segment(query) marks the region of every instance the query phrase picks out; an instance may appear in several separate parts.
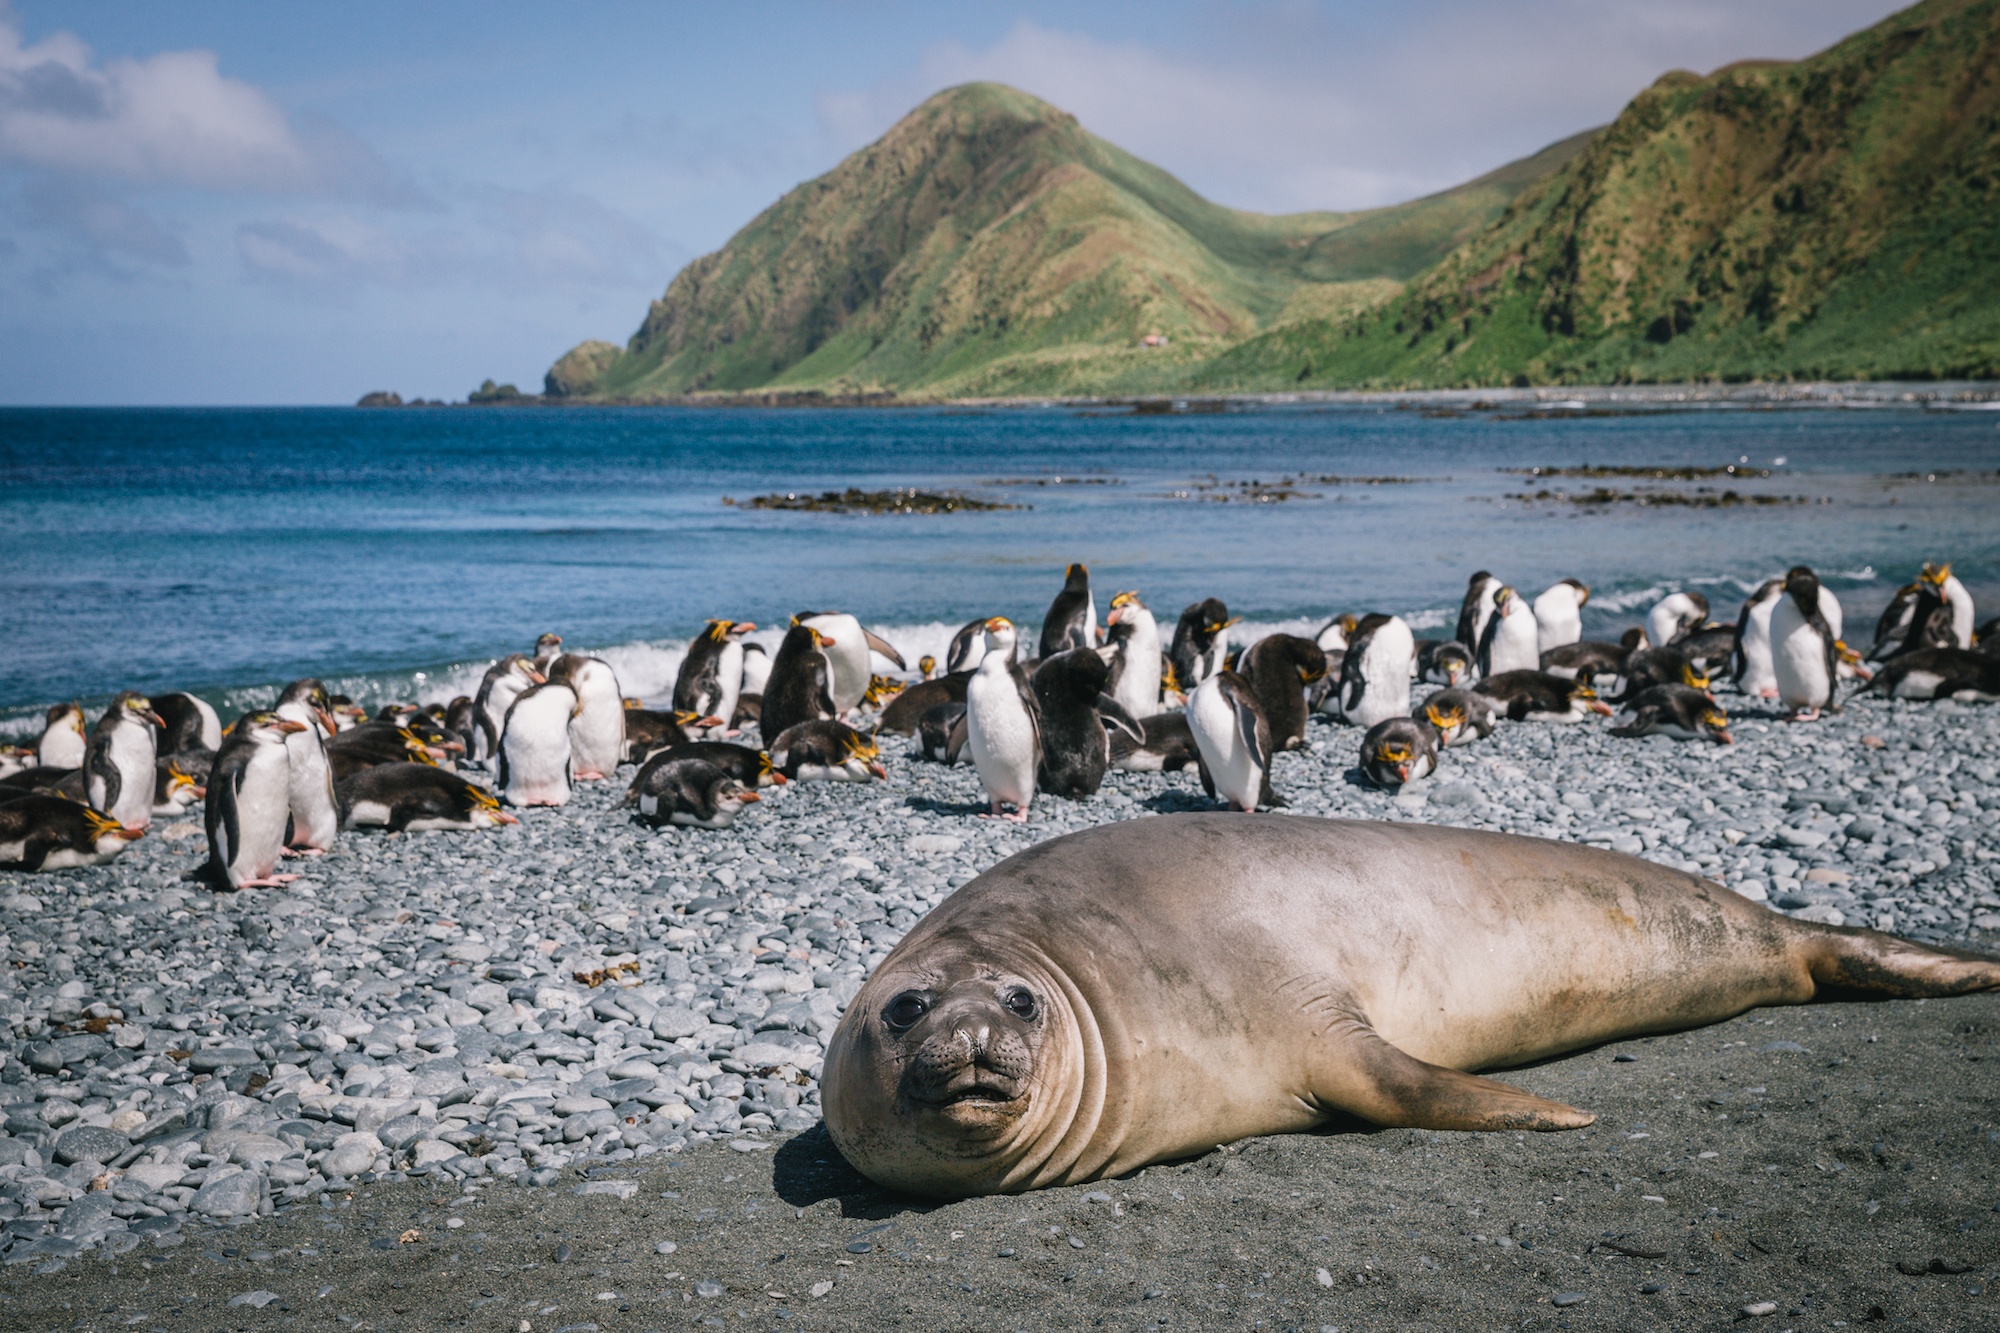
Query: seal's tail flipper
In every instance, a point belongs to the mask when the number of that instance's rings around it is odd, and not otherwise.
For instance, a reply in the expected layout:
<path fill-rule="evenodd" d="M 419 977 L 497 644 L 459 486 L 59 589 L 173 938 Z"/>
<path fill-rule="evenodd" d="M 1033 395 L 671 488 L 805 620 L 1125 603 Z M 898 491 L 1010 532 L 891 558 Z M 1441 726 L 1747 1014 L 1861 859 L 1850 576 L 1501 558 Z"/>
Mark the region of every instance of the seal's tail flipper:
<path fill-rule="evenodd" d="M 1586 1127 L 1595 1121 L 1594 1114 L 1527 1093 L 1510 1085 L 1420 1061 L 1389 1044 L 1371 1030 L 1361 1027 L 1323 1049 L 1315 1063 L 1312 1093 L 1320 1103 L 1382 1126 L 1473 1131 L 1523 1130 L 1552 1131 Z"/>
<path fill-rule="evenodd" d="M 1942 997 L 2000 989 L 2000 959 L 1967 950 L 1928 946 L 1862 927 L 1818 927 L 1806 957 L 1817 998 L 1915 998 Z"/>

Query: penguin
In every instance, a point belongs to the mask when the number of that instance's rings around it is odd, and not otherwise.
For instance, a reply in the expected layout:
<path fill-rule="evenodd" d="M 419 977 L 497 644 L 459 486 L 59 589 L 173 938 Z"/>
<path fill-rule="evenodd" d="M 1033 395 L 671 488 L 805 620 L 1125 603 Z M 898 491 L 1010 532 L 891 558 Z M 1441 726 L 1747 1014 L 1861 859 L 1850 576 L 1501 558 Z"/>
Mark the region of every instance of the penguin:
<path fill-rule="evenodd" d="M 1428 721 L 1411 717 L 1392 717 L 1375 724 L 1363 737 L 1360 750 L 1360 766 L 1363 776 L 1374 786 L 1395 790 L 1412 781 L 1430 776 L 1436 769 L 1441 739 Z"/>
<path fill-rule="evenodd" d="M 967 685 L 967 748 L 991 806 L 991 814 L 1025 823 L 1035 791 L 1042 750 L 1036 699 L 1015 657 L 1017 634 L 1014 625 L 1004 617 L 995 617 L 986 622 L 984 654 Z M 1002 810 L 1007 804 L 1015 808 L 1011 815 Z"/>
<path fill-rule="evenodd" d="M 1948 697 L 1963 703 L 1987 703 L 2000 701 L 2000 656 L 1954 647 L 1936 647 L 1895 654 L 1865 688 L 1896 699 L 1924 700 Z"/>
<path fill-rule="evenodd" d="M 1325 652 L 1330 653 L 1345 650 L 1358 625 L 1358 618 L 1350 614 L 1341 614 L 1332 618 L 1320 629 L 1315 637 L 1315 643 Z"/>
<path fill-rule="evenodd" d="M 906 687 L 905 683 L 888 676 L 878 674 L 872 676 L 862 701 L 864 707 L 880 710 L 902 693 Z"/>
<path fill-rule="evenodd" d="M 273 711 L 250 712 L 234 724 L 219 751 L 207 785 L 205 821 L 210 859 L 182 877 L 206 882 L 218 889 L 238 890 L 251 887 L 278 887 L 300 876 L 274 873 L 282 852 L 290 809 L 290 765 L 286 737 L 307 730 L 306 724 L 282 718 Z"/>
<path fill-rule="evenodd" d="M 1736 656 L 1737 631 L 1734 625 L 1711 625 L 1691 633 L 1674 645 L 1704 677 L 1713 678 L 1727 668 Z"/>
<path fill-rule="evenodd" d="M 1084 799 L 1096 793 L 1111 762 L 1110 729 L 1122 730 L 1133 742 L 1143 742 L 1142 723 L 1109 693 L 1111 668 L 1095 650 L 1074 647 L 1042 660 L 1031 680 L 1039 722 L 1042 748 L 1038 788 L 1068 799 Z"/>
<path fill-rule="evenodd" d="M 1417 649 L 1416 664 L 1417 679 L 1452 689 L 1468 682 L 1473 673 L 1472 654 L 1466 646 L 1455 641 L 1420 639 L 1415 641 Z"/>
<path fill-rule="evenodd" d="M 1421 717 L 1438 731 L 1441 745 L 1447 747 L 1489 737 L 1497 726 L 1496 703 L 1489 697 L 1469 689 L 1450 688 L 1434 692 L 1412 709 L 1412 717 Z"/>
<path fill-rule="evenodd" d="M 1552 649 L 1541 655 L 1540 669 L 1547 673 L 1569 678 L 1584 679 L 1594 685 L 1621 680 L 1625 664 L 1632 654 L 1649 646 L 1643 629 L 1635 627 L 1626 632 L 1618 644 L 1595 641 L 1582 641 Z"/>
<path fill-rule="evenodd" d="M 1111 733 L 1111 766 L 1123 771 L 1140 772 L 1178 772 L 1190 764 L 1200 764 L 1200 755 L 1184 711 L 1158 713 L 1141 721 L 1142 740 L 1135 742 L 1122 728 Z"/>
<path fill-rule="evenodd" d="M 1641 650 L 1628 656 L 1623 673 L 1623 690 L 1617 696 L 1619 703 L 1629 700 L 1657 685 L 1670 684 L 1683 686 L 1700 691 L 1708 691 L 1711 681 L 1704 668 L 1690 658 L 1683 646 L 1689 641 L 1684 638 L 1680 644 Z"/>
<path fill-rule="evenodd" d="M 37 766 L 52 768 L 82 769 L 88 742 L 85 716 L 79 704 L 72 702 L 52 706 L 47 710 L 44 729 L 35 746 Z"/>
<path fill-rule="evenodd" d="M 820 631 L 827 641 L 824 647 L 830 669 L 829 692 L 836 708 L 835 719 L 845 718 L 861 701 L 873 676 L 871 651 L 882 656 L 901 671 L 907 667 L 897 648 L 864 628 L 855 616 L 835 611 L 800 612 L 791 619 L 794 626 L 803 624 Z M 768 727 L 763 729 L 768 736 L 783 728 Z"/>
<path fill-rule="evenodd" d="M 1534 613 L 1510 586 L 1503 585 L 1494 591 L 1492 608 L 1482 638 L 1476 645 L 1475 659 L 1481 677 L 1519 670 L 1538 670 L 1540 653 L 1538 646 L 1539 631 Z"/>
<path fill-rule="evenodd" d="M 477 744 L 477 726 L 473 700 L 470 696 L 460 695 L 451 700 L 446 707 L 443 720 L 444 729 L 462 746 L 462 753 L 470 758 Z"/>
<path fill-rule="evenodd" d="M 763 697 L 761 693 L 747 693 L 739 694 L 736 708 L 726 723 L 725 734 L 733 732 L 739 734 L 746 730 L 758 730 L 761 734 Z"/>
<path fill-rule="evenodd" d="M 566 685 L 577 695 L 578 708 L 569 725 L 574 777 L 579 781 L 599 781 L 609 779 L 623 758 L 625 715 L 621 690 L 614 669 L 600 658 L 565 653 L 554 662 L 548 672 L 549 681 Z"/>
<path fill-rule="evenodd" d="M 1308 690 L 1329 675 L 1326 654 L 1314 641 L 1290 634 L 1271 634 L 1250 645 L 1242 655 L 1237 670 L 1256 695 L 1267 724 L 1274 751 L 1304 748 L 1309 714 Z"/>
<path fill-rule="evenodd" d="M 774 660 L 763 699 L 760 732 L 769 739 L 799 723 L 819 719 L 837 719 L 842 713 L 831 691 L 833 671 L 828 652 L 838 644 L 814 626 L 798 621 L 789 628 Z"/>
<path fill-rule="evenodd" d="M 155 818 L 171 818 L 180 816 L 205 795 L 202 783 L 184 769 L 169 755 L 162 755 L 156 761 L 156 772 L 152 813 Z"/>
<path fill-rule="evenodd" d="M 1684 685 L 1662 684 L 1650 687 L 1622 705 L 1608 734 L 1626 738 L 1661 735 L 1681 740 L 1708 739 L 1720 744 L 1733 744 L 1726 715 L 1704 691 Z"/>
<path fill-rule="evenodd" d="M 1481 569 L 1469 578 L 1453 638 L 1476 651 L 1484 636 L 1492 611 L 1495 595 L 1502 583 L 1489 572 Z"/>
<path fill-rule="evenodd" d="M 525 654 L 510 654 L 492 665 L 484 675 L 474 703 L 475 720 L 478 726 L 478 744 L 469 756 L 474 762 L 489 766 L 496 764 L 501 736 L 507 712 L 522 693 L 528 689 L 545 683 L 546 677 Z"/>
<path fill-rule="evenodd" d="M 1237 672 L 1223 670 L 1203 680 L 1190 698 L 1185 713 L 1197 749 L 1199 770 L 1205 792 L 1212 797 L 1219 796 L 1235 809 L 1252 813 L 1258 806 L 1281 807 L 1284 803 L 1273 791 L 1270 782 L 1271 747 L 1269 729 L 1253 691 Z"/>
<path fill-rule="evenodd" d="M 204 700 L 184 691 L 149 695 L 154 712 L 162 718 L 163 728 L 158 744 L 161 753 L 175 753 L 192 750 L 218 751 L 222 740 L 222 727 L 215 709 Z"/>
<path fill-rule="evenodd" d="M 410 729 L 389 723 L 369 722 L 338 733 L 326 742 L 325 747 L 336 789 L 341 781 L 364 768 L 388 763 L 415 762 L 435 765 L 436 757 Z"/>
<path fill-rule="evenodd" d="M 947 675 L 971 672 L 976 669 L 985 651 L 985 619 L 976 619 L 967 623 L 954 632 L 947 649 L 945 667 Z"/>
<path fill-rule="evenodd" d="M 787 780 L 798 782 L 866 782 L 872 779 L 885 780 L 889 777 L 874 740 L 844 723 L 828 719 L 816 719 L 797 724 L 777 736 L 771 743 L 770 762 Z"/>
<path fill-rule="evenodd" d="M 1669 646 L 1707 623 L 1710 608 L 1706 597 L 1698 592 L 1675 592 L 1662 599 L 1648 614 L 1646 628 L 1649 640 L 1657 646 Z"/>
<path fill-rule="evenodd" d="M 1592 714 L 1610 715 L 1612 709 L 1597 698 L 1595 691 L 1583 681 L 1554 676 L 1538 671 L 1518 670 L 1483 679 L 1473 687 L 1474 692 L 1493 699 L 1509 720 L 1566 723 L 1581 722 Z"/>
<path fill-rule="evenodd" d="M 933 655 L 925 654 L 920 657 L 917 668 L 920 681 L 929 681 L 937 676 L 937 660 Z"/>
<path fill-rule="evenodd" d="M 1589 587 L 1575 578 L 1564 578 L 1551 586 L 1535 599 L 1532 609 L 1538 632 L 1537 653 L 1546 653 L 1551 649 L 1580 641 L 1582 634 L 1580 611 L 1589 601 Z"/>
<path fill-rule="evenodd" d="M 1367 728 L 1388 717 L 1406 715 L 1410 708 L 1411 671 L 1414 661 L 1414 638 L 1407 624 L 1399 617 L 1374 613 L 1361 618 L 1342 663 L 1337 699 L 1341 714 L 1348 722 Z"/>
<path fill-rule="evenodd" d="M 1737 624 L 1736 654 L 1733 660 L 1732 680 L 1739 692 L 1750 697 L 1776 698 L 1777 690 L 1770 629 L 1772 614 L 1784 594 L 1785 582 L 1782 578 L 1773 578 L 1765 581 L 1747 598 L 1740 609 Z"/>
<path fill-rule="evenodd" d="M 150 822 L 156 783 L 157 739 L 163 724 L 146 697 L 129 691 L 116 696 L 94 728 L 85 756 L 83 768 L 88 804 L 127 827 L 144 829 Z"/>
<path fill-rule="evenodd" d="M 1871 661 L 1885 660 L 1901 647 L 1912 623 L 1916 600 L 1920 591 L 1920 585 L 1914 582 L 1898 589 L 1878 619 L 1874 642 L 1866 656 Z"/>
<path fill-rule="evenodd" d="M 433 759 L 440 764 L 464 752 L 462 743 L 448 732 L 441 721 L 427 709 L 419 709 L 402 717 L 399 726 L 417 738 L 430 752 Z"/>
<path fill-rule="evenodd" d="M 744 745 L 717 741 L 697 741 L 674 746 L 654 753 L 648 757 L 630 783 L 622 803 L 629 806 L 637 805 L 654 772 L 669 762 L 685 759 L 700 759 L 724 771 L 748 789 L 755 790 L 763 787 L 788 783 L 787 777 L 776 770 L 769 754 Z"/>
<path fill-rule="evenodd" d="M 36 766 L 36 756 L 31 748 L 15 745 L 0 746 L 0 779 Z"/>
<path fill-rule="evenodd" d="M 2000 617 L 1987 622 L 1976 630 L 1974 635 L 1973 650 L 1988 656 L 2000 655 Z"/>
<path fill-rule="evenodd" d="M 756 629 L 755 623 L 716 619 L 708 621 L 706 629 L 690 643 L 679 669 L 672 697 L 674 710 L 722 718 L 726 724 L 733 716 L 744 685 L 744 636 Z"/>
<path fill-rule="evenodd" d="M 1228 629 L 1239 621 L 1229 617 L 1226 606 L 1220 599 L 1209 598 L 1184 608 L 1168 651 L 1174 679 L 1180 691 L 1191 691 L 1212 675 L 1223 669 L 1228 655 Z"/>
<path fill-rule="evenodd" d="M 624 710 L 623 727 L 625 738 L 622 757 L 623 762 L 639 763 L 660 750 L 687 744 L 694 740 L 696 731 L 705 730 L 703 722 L 713 723 L 714 719 L 704 719 L 695 714 L 657 711 L 628 707 Z"/>
<path fill-rule="evenodd" d="M 0 794 L 0 870 L 34 873 L 98 865 L 113 860 L 144 835 L 144 829 L 122 827 L 117 821 L 76 801 L 57 796 L 34 794 L 14 795 Z"/>
<path fill-rule="evenodd" d="M 1053 600 L 1043 622 L 1037 657 L 1046 659 L 1075 648 L 1095 649 L 1099 641 L 1095 604 L 1086 567 L 1080 563 L 1072 563 L 1067 568 L 1063 587 Z"/>
<path fill-rule="evenodd" d="M 743 646 L 743 665 L 739 701 L 745 696 L 761 697 L 764 693 L 772 665 L 772 657 L 762 644 L 747 641 Z"/>
<path fill-rule="evenodd" d="M 573 761 L 569 724 L 581 709 L 576 693 L 569 686 L 551 682 L 536 686 L 520 695 L 508 712 L 500 743 L 497 784 L 506 803 L 515 806 L 563 806 L 569 801 L 573 782 Z"/>
<path fill-rule="evenodd" d="M 703 758 L 690 756 L 666 761 L 652 771 L 637 802 L 639 821 L 653 827 L 672 826 L 720 829 L 731 827 L 744 806 L 760 802 L 761 797 L 723 769 Z"/>
<path fill-rule="evenodd" d="M 917 722 L 915 755 L 925 760 L 948 765 L 956 765 L 962 757 L 967 733 L 965 718 L 967 709 L 963 701 L 938 704 L 927 710 Z"/>
<path fill-rule="evenodd" d="M 1974 609 L 1970 596 L 1958 579 L 1951 575 L 1949 564 L 1939 565 L 1927 563 L 1913 587 L 1916 592 L 1910 603 L 1908 618 L 1892 649 L 1883 656 L 1891 659 L 1898 654 L 1936 647 L 1971 648 L 1973 640 Z"/>
<path fill-rule="evenodd" d="M 901 693 L 884 709 L 877 727 L 878 733 L 905 735 L 914 733 L 918 728 L 922 718 L 935 708 L 943 704 L 964 702 L 971 671 L 952 673 L 912 685 Z"/>
<path fill-rule="evenodd" d="M 538 671 L 545 675 L 556 659 L 561 655 L 563 639 L 560 635 L 548 631 L 538 637 L 532 655 L 533 664 Z"/>
<path fill-rule="evenodd" d="M 344 780 L 336 790 L 342 828 L 381 827 L 391 833 L 434 831 L 468 831 L 517 824 L 518 818 L 502 810 L 492 793 L 460 776 L 426 764 L 396 763 L 371 767 Z"/>
<path fill-rule="evenodd" d="M 89 802 L 85 771 L 81 768 L 54 768 L 43 766 L 32 766 L 16 771 L 0 781 L 0 799 L 8 799 L 15 795 L 32 793 L 61 796 L 85 804 Z"/>
<path fill-rule="evenodd" d="M 1835 693 L 1839 676 L 1839 631 L 1825 612 L 1829 596 L 1809 566 L 1796 566 L 1786 574 L 1784 595 L 1770 615 L 1774 673 L 1779 701 L 1788 708 L 1787 719 L 1804 722 L 1818 719 L 1822 711 L 1836 711 Z"/>
<path fill-rule="evenodd" d="M 337 733 L 329 711 L 331 704 L 321 681 L 309 678 L 292 682 L 280 695 L 274 711 L 279 717 L 302 724 L 302 729 L 286 735 L 286 748 L 290 765 L 288 786 L 290 827 L 286 842 L 288 848 L 315 854 L 332 849 L 342 821 L 335 793 L 331 762 L 324 741 Z"/>
<path fill-rule="evenodd" d="M 1160 698 L 1164 660 L 1157 621 L 1136 591 L 1124 591 L 1114 596 L 1106 622 L 1116 648 L 1110 693 L 1130 717 L 1143 720 L 1161 711 Z"/>

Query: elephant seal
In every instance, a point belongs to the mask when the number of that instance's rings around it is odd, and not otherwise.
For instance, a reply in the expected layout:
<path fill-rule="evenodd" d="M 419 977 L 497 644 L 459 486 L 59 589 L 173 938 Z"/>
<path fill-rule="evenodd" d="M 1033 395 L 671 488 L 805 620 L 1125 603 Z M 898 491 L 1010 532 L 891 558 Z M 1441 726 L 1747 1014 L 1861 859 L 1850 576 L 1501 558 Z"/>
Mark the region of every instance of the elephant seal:
<path fill-rule="evenodd" d="M 1520 1064 L 1617 1038 L 1697 1027 L 1765 1004 L 1802 1003 L 1827 994 L 1886 997 L 1947 996 L 2000 987 L 2000 960 L 1928 948 L 1877 932 L 1794 921 L 1697 876 L 1588 846 L 1439 827 L 1218 813 L 1151 817 L 1059 837 L 1013 856 L 965 885 L 916 925 L 858 992 L 828 1045 L 821 1087 L 826 1128 L 849 1162 L 883 1186 L 940 1198 L 1012 1192 L 1110 1177 L 1252 1135 L 1310 1130 L 1344 1114 L 1384 1126 L 1471 1130 L 1560 1130 L 1591 1124 L 1592 1114 L 1462 1071 Z"/>

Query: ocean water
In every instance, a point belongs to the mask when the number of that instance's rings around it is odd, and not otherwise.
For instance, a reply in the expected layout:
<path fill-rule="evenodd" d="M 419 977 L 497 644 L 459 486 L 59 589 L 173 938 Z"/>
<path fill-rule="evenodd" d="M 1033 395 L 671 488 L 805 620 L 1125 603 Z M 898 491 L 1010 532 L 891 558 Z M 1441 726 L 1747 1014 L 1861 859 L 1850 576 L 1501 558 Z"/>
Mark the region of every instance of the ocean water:
<path fill-rule="evenodd" d="M 2000 413 L 1912 407 L 1495 412 L 1373 403 L 1159 415 L 1059 407 L 986 410 L 467 409 L 0 410 L 0 569 L 6 649 L 0 653 L 0 732 L 17 733 L 50 701 L 104 698 L 119 688 L 196 690 L 230 709 L 265 701 L 280 683 L 310 673 L 365 701 L 469 691 L 490 659 L 551 630 L 612 660 L 628 693 L 654 698 L 670 690 L 682 643 L 711 615 L 758 621 L 767 643 L 797 610 L 851 610 L 916 659 L 971 617 L 1003 613 L 1036 628 L 1070 560 L 1090 566 L 1101 616 L 1115 591 L 1136 587 L 1168 628 L 1188 601 L 1219 595 L 1253 635 L 1279 628 L 1310 633 L 1335 612 L 1397 611 L 1422 629 L 1450 625 L 1469 573 L 1486 567 L 1530 594 L 1567 575 L 1592 586 L 1585 631 L 1613 635 L 1670 588 L 1702 589 L 1724 617 L 1759 580 L 1799 561 L 1815 566 L 1847 606 L 1854 639 L 1925 560 L 1950 559 L 1988 617 L 2000 607 Z M 1804 503 L 1698 508 L 1519 500 L 1540 490 L 1641 489 L 1632 479 L 1534 478 L 1535 466 L 1714 466 L 1738 462 L 1773 476 L 1645 483 L 1664 490 L 1795 497 Z M 949 489 L 1018 508 L 924 516 L 767 512 L 723 500 L 851 487 Z"/>

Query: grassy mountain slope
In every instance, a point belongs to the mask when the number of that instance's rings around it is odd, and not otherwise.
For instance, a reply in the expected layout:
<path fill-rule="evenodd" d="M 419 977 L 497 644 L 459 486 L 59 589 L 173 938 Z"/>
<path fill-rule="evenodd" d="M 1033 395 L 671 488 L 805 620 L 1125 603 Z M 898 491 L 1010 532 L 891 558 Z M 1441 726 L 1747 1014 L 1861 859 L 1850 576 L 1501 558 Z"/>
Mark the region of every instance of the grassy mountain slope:
<path fill-rule="evenodd" d="M 1661 78 L 1564 168 L 1520 193 L 1500 219 L 1386 302 L 1364 311 L 1293 323 L 1246 341 L 1196 370 L 1193 384 L 1221 389 L 1671 381 L 1688 379 L 1993 377 L 2000 374 L 2000 0 L 1927 0 L 1804 61 L 1732 65 L 1705 78 L 1678 71 Z"/>
<path fill-rule="evenodd" d="M 1234 211 L 1206 201 L 1172 176 L 1083 131 L 1074 118 L 1030 96 L 995 84 L 971 84 L 936 94 L 866 149 L 780 199 L 717 251 L 685 267 L 622 351 L 601 343 L 584 343 L 552 367 L 546 386 L 554 396 L 639 398 L 696 392 L 889 391 L 920 397 L 1147 390 L 1182 383 L 1204 359 L 1285 320 L 1343 315 L 1393 296 L 1401 283 L 1493 219 L 1518 193 L 1574 155 L 1587 134 L 1440 195 L 1392 209 L 1270 217 Z M 1167 347 L 1142 347 L 1148 333 L 1165 335 Z"/>

